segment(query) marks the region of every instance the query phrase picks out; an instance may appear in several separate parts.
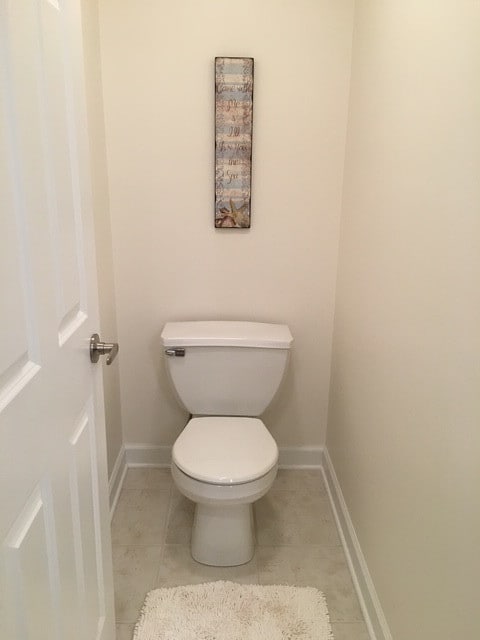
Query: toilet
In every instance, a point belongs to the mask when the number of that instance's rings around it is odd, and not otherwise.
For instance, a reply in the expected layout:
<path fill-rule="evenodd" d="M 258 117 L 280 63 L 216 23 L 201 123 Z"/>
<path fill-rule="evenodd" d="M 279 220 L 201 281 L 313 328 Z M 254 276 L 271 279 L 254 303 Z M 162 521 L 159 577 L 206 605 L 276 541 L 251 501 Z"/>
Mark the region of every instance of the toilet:
<path fill-rule="evenodd" d="M 170 322 L 165 325 L 161 335 L 169 377 L 178 400 L 190 414 L 191 418 L 175 442 L 172 452 L 172 477 L 180 492 L 196 504 L 192 534 L 191 551 L 193 558 L 203 564 L 217 566 L 233 566 L 247 563 L 254 555 L 253 503 L 268 492 L 276 476 L 278 465 L 278 448 L 276 442 L 259 418 L 270 404 L 279 389 L 287 367 L 293 337 L 287 325 L 233 321 L 194 321 L 190 322 Z"/>

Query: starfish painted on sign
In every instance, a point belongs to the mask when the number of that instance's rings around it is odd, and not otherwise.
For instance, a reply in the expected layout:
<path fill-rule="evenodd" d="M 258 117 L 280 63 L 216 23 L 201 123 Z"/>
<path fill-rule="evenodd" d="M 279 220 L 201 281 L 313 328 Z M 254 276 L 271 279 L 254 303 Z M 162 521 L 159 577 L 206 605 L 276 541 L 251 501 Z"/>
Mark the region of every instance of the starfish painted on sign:
<path fill-rule="evenodd" d="M 234 227 L 249 228 L 249 223 L 248 208 L 247 203 L 245 203 L 236 209 L 235 204 L 231 198 L 230 201 L 230 209 L 223 207 L 220 210 L 221 217 L 219 216 L 219 226 L 224 227 Z"/>

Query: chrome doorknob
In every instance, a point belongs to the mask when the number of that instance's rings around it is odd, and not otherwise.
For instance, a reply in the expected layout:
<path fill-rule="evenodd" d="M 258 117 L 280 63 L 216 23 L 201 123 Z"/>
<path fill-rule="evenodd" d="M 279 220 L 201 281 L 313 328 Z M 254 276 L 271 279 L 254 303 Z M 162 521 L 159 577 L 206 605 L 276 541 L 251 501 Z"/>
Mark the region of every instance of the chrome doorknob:
<path fill-rule="evenodd" d="M 90 343 L 90 359 L 92 363 L 97 363 L 99 359 L 100 355 L 107 355 L 106 364 L 109 365 L 113 362 L 119 350 L 119 346 L 118 343 L 110 343 L 100 342 L 99 335 L 95 333 L 91 336 Z"/>

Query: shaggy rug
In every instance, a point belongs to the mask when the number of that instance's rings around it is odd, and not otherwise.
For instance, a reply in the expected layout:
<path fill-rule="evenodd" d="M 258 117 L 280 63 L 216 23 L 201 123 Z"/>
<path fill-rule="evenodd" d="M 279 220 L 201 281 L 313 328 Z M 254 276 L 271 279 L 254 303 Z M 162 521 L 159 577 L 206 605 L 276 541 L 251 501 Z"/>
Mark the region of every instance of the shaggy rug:
<path fill-rule="evenodd" d="M 205 584 L 156 589 L 148 593 L 139 619 L 135 628 L 133 640 L 333 640 L 325 598 L 321 591 L 310 587 L 242 585 L 230 582 L 219 581 Z"/>

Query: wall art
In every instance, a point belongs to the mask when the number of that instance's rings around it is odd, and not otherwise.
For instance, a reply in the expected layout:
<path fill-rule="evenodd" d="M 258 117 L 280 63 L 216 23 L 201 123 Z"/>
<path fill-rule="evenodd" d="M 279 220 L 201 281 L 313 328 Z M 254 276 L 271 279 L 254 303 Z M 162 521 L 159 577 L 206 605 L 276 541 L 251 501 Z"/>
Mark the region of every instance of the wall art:
<path fill-rule="evenodd" d="M 253 100 L 254 58 L 216 57 L 215 62 L 215 228 L 251 228 L 251 186 L 252 152 Z"/>

